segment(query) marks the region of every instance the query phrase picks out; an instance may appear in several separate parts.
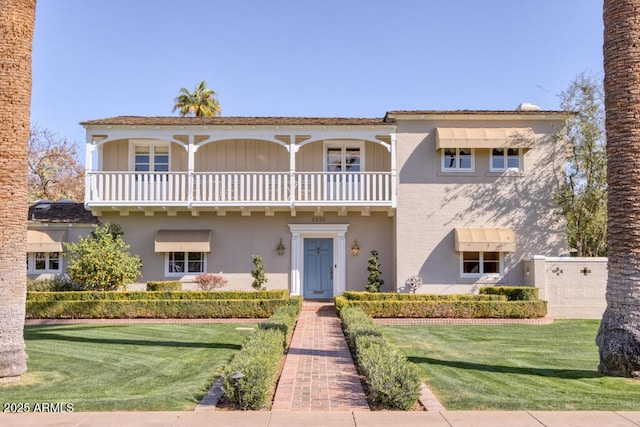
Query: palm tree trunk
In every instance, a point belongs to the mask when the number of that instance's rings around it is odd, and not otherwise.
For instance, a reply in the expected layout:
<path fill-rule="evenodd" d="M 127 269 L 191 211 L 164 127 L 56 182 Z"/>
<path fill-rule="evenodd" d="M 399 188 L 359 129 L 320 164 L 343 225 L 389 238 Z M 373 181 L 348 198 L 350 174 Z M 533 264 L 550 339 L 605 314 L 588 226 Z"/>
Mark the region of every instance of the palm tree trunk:
<path fill-rule="evenodd" d="M 27 144 L 29 133 L 31 90 L 31 58 L 36 0 L 0 0 L 0 204 L 2 211 L 0 218 L 0 380 L 20 376 L 26 371 L 26 356 L 23 335 L 25 312 L 26 280 L 26 245 L 27 207 Z"/>
<path fill-rule="evenodd" d="M 607 305 L 596 340 L 600 355 L 599 371 L 604 374 L 618 376 L 640 376 L 640 41 L 640 0 L 604 0 L 604 38 L 605 98 L 608 170 L 608 278 L 606 295 Z"/>

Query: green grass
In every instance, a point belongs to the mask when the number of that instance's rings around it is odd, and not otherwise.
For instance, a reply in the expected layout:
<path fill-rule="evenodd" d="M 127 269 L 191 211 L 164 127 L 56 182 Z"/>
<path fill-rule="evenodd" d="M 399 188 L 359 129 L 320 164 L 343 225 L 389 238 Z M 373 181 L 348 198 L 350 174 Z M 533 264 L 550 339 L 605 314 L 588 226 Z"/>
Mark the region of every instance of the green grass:
<path fill-rule="evenodd" d="M 73 403 L 75 411 L 103 410 L 191 410 L 213 382 L 216 371 L 221 365 L 226 364 L 252 330 L 236 330 L 239 326 L 256 328 L 258 325 L 212 324 L 135 324 L 125 325 L 103 324 L 83 325 L 26 326 L 25 331 L 28 359 L 28 371 L 19 383 L 0 385 L 0 401 L 29 403 L 48 402 Z"/>
<path fill-rule="evenodd" d="M 598 351 L 594 341 L 600 321 L 574 320 L 558 320 L 550 325 L 495 325 L 491 326 L 463 325 L 384 326 L 384 333 L 392 343 L 400 348 L 421 370 L 422 378 L 447 409 L 454 410 L 491 409 L 516 410 L 640 410 L 640 380 L 606 377 L 597 373 Z"/>

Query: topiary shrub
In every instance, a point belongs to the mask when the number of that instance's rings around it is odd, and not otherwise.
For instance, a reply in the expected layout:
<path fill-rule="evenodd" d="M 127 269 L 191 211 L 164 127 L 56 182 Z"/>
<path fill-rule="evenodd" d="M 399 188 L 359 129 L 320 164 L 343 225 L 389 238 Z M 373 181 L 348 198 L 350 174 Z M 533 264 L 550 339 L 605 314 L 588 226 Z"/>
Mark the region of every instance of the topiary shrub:
<path fill-rule="evenodd" d="M 252 255 L 252 261 L 255 268 L 251 272 L 251 274 L 254 279 L 252 283 L 252 287 L 256 290 L 263 291 L 267 288 L 263 285 L 268 281 L 268 279 L 265 274 L 265 266 L 261 256 Z"/>
<path fill-rule="evenodd" d="M 379 263 L 377 250 L 371 250 L 371 256 L 368 260 L 368 265 L 367 269 L 369 273 L 368 278 L 368 283 L 364 288 L 369 292 L 379 292 L 380 288 L 384 285 L 384 281 L 382 280 L 381 275 L 382 274 L 380 270 L 381 264 Z"/>

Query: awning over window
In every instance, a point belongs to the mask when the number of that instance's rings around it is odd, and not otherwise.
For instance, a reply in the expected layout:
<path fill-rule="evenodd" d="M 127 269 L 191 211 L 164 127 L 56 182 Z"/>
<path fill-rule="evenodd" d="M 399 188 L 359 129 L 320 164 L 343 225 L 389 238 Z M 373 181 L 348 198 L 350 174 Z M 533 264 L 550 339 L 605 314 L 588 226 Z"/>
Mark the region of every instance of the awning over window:
<path fill-rule="evenodd" d="M 455 228 L 455 250 L 461 252 L 512 252 L 516 250 L 515 235 L 512 229 L 506 228 Z"/>
<path fill-rule="evenodd" d="M 63 252 L 62 243 L 66 241 L 67 230 L 27 230 L 27 252 Z"/>
<path fill-rule="evenodd" d="M 436 128 L 436 149 L 447 148 L 531 148 L 535 142 L 535 135 L 531 128 Z"/>
<path fill-rule="evenodd" d="M 160 230 L 156 232 L 155 243 L 155 252 L 211 252 L 210 245 L 212 235 L 212 230 Z"/>

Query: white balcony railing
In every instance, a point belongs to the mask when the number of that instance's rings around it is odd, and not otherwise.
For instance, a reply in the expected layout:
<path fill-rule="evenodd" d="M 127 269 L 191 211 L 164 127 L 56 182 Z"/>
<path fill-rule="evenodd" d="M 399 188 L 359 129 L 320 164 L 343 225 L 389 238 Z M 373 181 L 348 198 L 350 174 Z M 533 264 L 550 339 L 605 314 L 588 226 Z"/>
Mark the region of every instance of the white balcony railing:
<path fill-rule="evenodd" d="M 170 206 L 263 206 L 288 205 L 295 206 L 326 205 L 391 205 L 394 198 L 394 185 L 391 172 L 344 172 L 340 173 L 318 172 L 198 172 L 190 174 L 186 172 L 167 172 L 163 173 L 143 172 L 97 172 L 93 171 L 86 174 L 86 204 L 97 206 L 157 205 Z"/>

